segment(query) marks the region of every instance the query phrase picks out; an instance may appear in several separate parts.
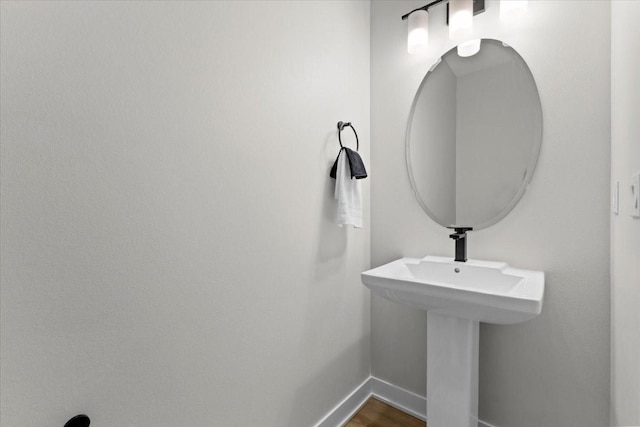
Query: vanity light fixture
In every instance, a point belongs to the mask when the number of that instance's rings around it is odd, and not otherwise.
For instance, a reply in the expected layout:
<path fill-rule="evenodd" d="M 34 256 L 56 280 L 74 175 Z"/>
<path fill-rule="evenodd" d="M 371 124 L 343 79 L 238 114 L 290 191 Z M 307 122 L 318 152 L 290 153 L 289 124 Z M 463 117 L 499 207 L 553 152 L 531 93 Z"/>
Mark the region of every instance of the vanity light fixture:
<path fill-rule="evenodd" d="M 409 53 L 413 54 L 421 52 L 425 50 L 428 44 L 428 23 L 429 13 L 425 10 L 417 10 L 409 15 L 408 20 L 408 29 L 407 48 Z"/>
<path fill-rule="evenodd" d="M 472 34 L 473 28 L 473 15 L 484 12 L 485 8 L 485 0 L 434 0 L 424 6 L 416 9 L 402 16 L 402 20 L 408 20 L 408 28 L 407 49 L 410 54 L 419 53 L 426 49 L 428 41 L 429 8 L 443 2 L 447 2 L 447 25 L 449 25 L 449 34 L 451 39 L 462 41 L 466 39 Z M 465 55 L 469 56 L 477 52 Z"/>
<path fill-rule="evenodd" d="M 452 40 L 459 40 L 461 41 L 471 36 L 473 31 L 473 0 L 449 0 L 448 16 L 449 18 L 449 38 Z"/>
<path fill-rule="evenodd" d="M 480 39 L 469 39 L 473 32 L 473 16 L 485 11 L 485 0 L 434 0 L 429 3 L 402 16 L 402 20 L 408 20 L 408 26 L 407 49 L 410 54 L 425 52 L 428 42 L 429 14 L 429 8 L 443 2 L 447 2 L 447 24 L 449 28 L 449 36 L 451 40 L 461 41 L 458 47 L 458 54 L 463 57 L 472 56 L 480 50 Z M 505 22 L 517 20 L 528 10 L 528 0 L 500 0 L 500 19 Z"/>

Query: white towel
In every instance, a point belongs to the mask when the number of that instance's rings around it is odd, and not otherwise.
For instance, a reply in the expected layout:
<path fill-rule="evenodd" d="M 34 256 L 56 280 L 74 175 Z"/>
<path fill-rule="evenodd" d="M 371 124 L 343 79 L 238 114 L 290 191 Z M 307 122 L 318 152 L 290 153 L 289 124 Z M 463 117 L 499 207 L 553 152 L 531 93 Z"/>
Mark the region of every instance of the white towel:
<path fill-rule="evenodd" d="M 361 185 L 361 180 L 351 178 L 351 173 L 346 151 L 342 150 L 339 156 L 337 165 L 335 190 L 334 197 L 338 201 L 337 212 L 337 222 L 339 226 L 346 225 L 352 225 L 356 228 L 362 228 L 362 208 Z"/>

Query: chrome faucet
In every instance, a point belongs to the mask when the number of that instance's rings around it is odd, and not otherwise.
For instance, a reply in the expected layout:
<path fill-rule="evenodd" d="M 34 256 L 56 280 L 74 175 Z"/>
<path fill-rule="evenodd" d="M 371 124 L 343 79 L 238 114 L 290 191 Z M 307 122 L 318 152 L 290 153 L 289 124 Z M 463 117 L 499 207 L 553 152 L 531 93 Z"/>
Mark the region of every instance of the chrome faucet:
<path fill-rule="evenodd" d="M 466 243 L 467 239 L 466 231 L 471 231 L 474 229 L 472 227 L 462 226 L 454 226 L 446 227 L 455 231 L 455 233 L 450 234 L 449 237 L 455 240 L 455 261 L 462 262 L 467 262 L 467 247 Z"/>

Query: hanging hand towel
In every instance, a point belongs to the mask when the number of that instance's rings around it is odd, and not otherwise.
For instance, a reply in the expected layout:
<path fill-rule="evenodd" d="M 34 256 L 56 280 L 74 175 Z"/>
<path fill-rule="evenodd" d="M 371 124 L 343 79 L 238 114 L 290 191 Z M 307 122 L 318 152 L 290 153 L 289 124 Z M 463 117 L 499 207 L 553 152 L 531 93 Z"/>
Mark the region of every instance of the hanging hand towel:
<path fill-rule="evenodd" d="M 343 151 L 346 151 L 348 157 L 347 157 L 350 169 L 351 178 L 362 179 L 367 177 L 367 173 L 363 162 L 357 151 L 352 150 L 346 147 L 342 147 L 331 169 L 330 173 L 330 177 L 335 179 L 336 177 L 337 168 L 338 160 Z"/>
<path fill-rule="evenodd" d="M 339 226 L 346 225 L 351 225 L 357 228 L 362 228 L 362 208 L 361 185 L 360 180 L 351 178 L 351 172 L 347 155 L 345 150 L 341 150 L 337 160 L 336 175 L 336 183 L 334 197 L 338 200 L 337 213 L 337 222 Z"/>
<path fill-rule="evenodd" d="M 347 154 L 350 168 L 351 178 L 362 179 L 367 177 L 367 173 L 363 162 L 358 152 L 345 147 L 345 150 Z"/>

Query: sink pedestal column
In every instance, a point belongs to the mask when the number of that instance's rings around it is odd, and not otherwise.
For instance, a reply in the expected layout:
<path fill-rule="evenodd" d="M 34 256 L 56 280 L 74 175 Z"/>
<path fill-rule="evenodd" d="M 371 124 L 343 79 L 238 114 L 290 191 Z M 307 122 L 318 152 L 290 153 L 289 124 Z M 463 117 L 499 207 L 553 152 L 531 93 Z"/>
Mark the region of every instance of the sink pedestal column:
<path fill-rule="evenodd" d="M 436 313 L 428 310 L 427 315 L 427 421 L 429 427 L 478 427 L 478 371 L 479 349 L 479 322 Z"/>

